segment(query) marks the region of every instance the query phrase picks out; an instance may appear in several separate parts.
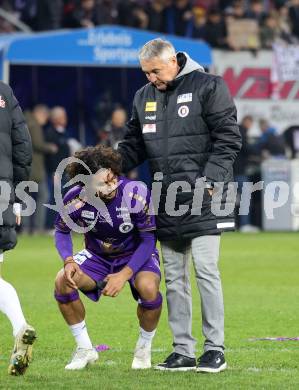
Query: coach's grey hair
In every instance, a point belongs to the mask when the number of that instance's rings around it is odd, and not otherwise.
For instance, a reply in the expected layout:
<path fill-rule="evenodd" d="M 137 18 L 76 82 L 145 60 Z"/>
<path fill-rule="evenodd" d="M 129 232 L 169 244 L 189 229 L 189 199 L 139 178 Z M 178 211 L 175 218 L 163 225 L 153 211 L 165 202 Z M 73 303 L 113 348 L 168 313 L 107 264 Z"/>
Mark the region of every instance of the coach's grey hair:
<path fill-rule="evenodd" d="M 139 61 L 143 60 L 147 61 L 155 57 L 157 57 L 161 59 L 166 62 L 172 57 L 176 55 L 175 49 L 172 44 L 168 41 L 159 38 L 148 41 L 143 47 L 142 47 L 139 53 Z"/>

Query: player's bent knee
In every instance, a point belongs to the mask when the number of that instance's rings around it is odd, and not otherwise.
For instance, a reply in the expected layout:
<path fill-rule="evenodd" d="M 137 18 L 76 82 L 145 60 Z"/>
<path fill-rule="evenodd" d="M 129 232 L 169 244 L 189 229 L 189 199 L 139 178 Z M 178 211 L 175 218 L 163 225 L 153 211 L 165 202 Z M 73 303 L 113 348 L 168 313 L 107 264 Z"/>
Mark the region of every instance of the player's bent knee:
<path fill-rule="evenodd" d="M 152 282 L 150 281 L 139 286 L 137 289 L 139 292 L 140 296 L 144 299 L 148 301 L 152 301 L 155 300 L 159 292 L 159 287 L 155 281 Z"/>
<path fill-rule="evenodd" d="M 138 302 L 141 307 L 148 310 L 154 310 L 160 308 L 162 304 L 163 300 L 163 298 L 160 292 L 159 291 L 157 297 L 153 300 L 151 301 L 142 299 L 141 297 L 138 301 Z"/>
<path fill-rule="evenodd" d="M 60 294 L 56 291 L 54 292 L 54 296 L 57 302 L 64 304 L 66 304 L 75 301 L 79 299 L 79 294 L 77 290 L 73 290 L 71 293 L 65 294 Z"/>
<path fill-rule="evenodd" d="M 55 289 L 56 291 L 60 291 L 62 287 L 65 284 L 64 271 L 62 268 L 57 274 L 55 280 Z"/>

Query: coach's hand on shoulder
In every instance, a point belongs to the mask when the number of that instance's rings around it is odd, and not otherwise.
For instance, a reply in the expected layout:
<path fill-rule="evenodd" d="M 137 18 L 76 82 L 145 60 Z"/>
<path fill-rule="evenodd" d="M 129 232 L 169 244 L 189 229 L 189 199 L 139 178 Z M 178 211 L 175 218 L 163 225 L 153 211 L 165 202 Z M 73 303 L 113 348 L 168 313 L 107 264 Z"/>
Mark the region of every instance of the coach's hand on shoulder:
<path fill-rule="evenodd" d="M 107 284 L 103 291 L 103 295 L 109 296 L 112 297 L 116 297 L 122 289 L 124 286 L 127 280 L 129 280 L 132 275 L 132 270 L 128 267 L 126 267 L 117 273 L 106 275 L 108 276 L 104 279 L 107 281 Z"/>
<path fill-rule="evenodd" d="M 64 271 L 66 282 L 67 286 L 74 289 L 78 289 L 78 287 L 75 282 L 73 278 L 76 273 L 81 276 L 82 272 L 80 268 L 76 262 L 74 261 L 72 257 L 70 257 L 65 260 Z"/>

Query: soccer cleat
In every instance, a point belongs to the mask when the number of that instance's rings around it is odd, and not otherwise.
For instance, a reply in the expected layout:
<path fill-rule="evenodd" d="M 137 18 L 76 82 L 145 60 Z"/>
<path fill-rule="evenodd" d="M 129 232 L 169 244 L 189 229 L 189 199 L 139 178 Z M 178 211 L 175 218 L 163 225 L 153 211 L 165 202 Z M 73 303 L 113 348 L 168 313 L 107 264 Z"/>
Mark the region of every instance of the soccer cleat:
<path fill-rule="evenodd" d="M 23 375 L 28 367 L 32 359 L 32 346 L 36 338 L 36 332 L 34 328 L 26 324 L 18 333 L 16 337 L 13 351 L 11 356 L 10 363 L 8 370 L 9 374 L 14 376 Z"/>
<path fill-rule="evenodd" d="M 88 365 L 90 364 L 94 364 L 98 359 L 99 358 L 98 354 L 95 349 L 91 349 L 77 348 L 74 354 L 73 355 L 71 362 L 65 366 L 66 371 L 67 370 L 80 370 L 84 368 Z"/>
<path fill-rule="evenodd" d="M 154 369 L 164 371 L 180 371 L 184 372 L 187 371 L 196 370 L 196 358 L 191 358 L 174 352 L 170 355 L 169 355 L 163 363 L 161 363 L 154 367 Z"/>
<path fill-rule="evenodd" d="M 132 369 L 146 369 L 151 368 L 151 345 L 149 342 L 148 344 L 144 344 L 139 346 L 137 344 L 134 354 L 134 356 L 132 364 Z"/>
<path fill-rule="evenodd" d="M 210 373 L 217 373 L 222 371 L 226 369 L 227 368 L 227 364 L 225 360 L 223 352 L 215 350 L 210 350 L 206 352 L 205 352 L 198 360 L 197 372 Z"/>

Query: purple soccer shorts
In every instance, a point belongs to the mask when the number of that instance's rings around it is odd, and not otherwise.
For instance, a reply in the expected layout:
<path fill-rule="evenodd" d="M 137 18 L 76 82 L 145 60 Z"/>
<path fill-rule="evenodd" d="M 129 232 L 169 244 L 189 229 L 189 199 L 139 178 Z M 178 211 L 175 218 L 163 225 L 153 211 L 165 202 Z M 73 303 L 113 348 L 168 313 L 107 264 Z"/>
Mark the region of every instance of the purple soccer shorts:
<path fill-rule="evenodd" d="M 106 260 L 99 256 L 92 253 L 88 249 L 84 249 L 73 256 L 75 261 L 83 272 L 96 282 L 104 280 L 108 274 L 116 273 L 126 266 L 126 264 L 130 261 L 131 255 L 115 260 Z M 138 273 L 144 271 L 152 272 L 156 274 L 161 278 L 160 264 L 158 251 L 156 249 L 151 257 L 141 268 L 137 273 L 132 276 L 129 282 L 132 294 L 136 301 L 140 298 L 134 284 L 135 279 Z M 98 301 L 102 292 L 97 289 L 90 291 L 82 291 L 88 298 L 94 301 Z"/>

